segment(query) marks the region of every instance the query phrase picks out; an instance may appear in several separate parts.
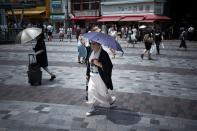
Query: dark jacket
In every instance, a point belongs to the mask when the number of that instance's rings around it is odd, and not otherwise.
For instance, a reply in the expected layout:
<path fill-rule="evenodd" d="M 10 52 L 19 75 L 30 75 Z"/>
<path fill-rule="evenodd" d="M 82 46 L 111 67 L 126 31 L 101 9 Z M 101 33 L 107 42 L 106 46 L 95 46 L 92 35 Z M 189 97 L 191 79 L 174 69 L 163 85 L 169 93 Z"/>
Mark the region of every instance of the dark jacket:
<path fill-rule="evenodd" d="M 154 34 L 155 38 L 154 38 L 156 43 L 159 42 L 161 42 L 162 38 L 162 32 L 155 32 L 155 36 Z"/>
<path fill-rule="evenodd" d="M 100 76 L 101 76 L 101 78 L 104 82 L 107 88 L 113 90 L 113 86 L 111 77 L 112 75 L 112 71 L 113 65 L 111 61 L 107 52 L 102 49 L 101 50 L 100 54 L 99 59 L 98 61 L 102 64 L 102 68 L 98 67 L 98 71 Z M 89 59 L 87 65 L 87 70 L 86 75 L 89 76 L 90 76 L 90 66 Z"/>
<path fill-rule="evenodd" d="M 38 64 L 40 64 L 41 67 L 47 67 L 48 66 L 48 62 L 46 49 L 45 42 L 43 38 L 39 38 L 37 41 L 35 48 L 35 52 L 42 50 L 43 50 L 45 51 L 41 53 L 36 55 L 36 59 Z"/>

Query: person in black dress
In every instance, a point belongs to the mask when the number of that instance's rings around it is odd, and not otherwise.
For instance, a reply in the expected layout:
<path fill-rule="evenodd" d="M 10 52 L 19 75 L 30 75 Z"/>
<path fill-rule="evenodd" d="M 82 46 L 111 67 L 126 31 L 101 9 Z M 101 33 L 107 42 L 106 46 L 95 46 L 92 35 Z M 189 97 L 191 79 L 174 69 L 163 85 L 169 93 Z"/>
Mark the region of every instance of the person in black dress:
<path fill-rule="evenodd" d="M 49 71 L 48 66 L 48 61 L 46 47 L 44 39 L 45 37 L 43 33 L 42 33 L 36 38 L 37 40 L 37 42 L 34 49 L 36 57 L 37 62 L 45 71 L 51 75 L 50 81 L 51 79 L 51 81 L 57 77 L 52 73 Z"/>
<path fill-rule="evenodd" d="M 154 36 L 156 37 L 154 37 L 155 39 L 154 38 L 155 42 L 158 56 L 160 53 L 160 44 L 163 39 L 162 32 L 161 33 L 160 29 L 156 29 Z"/>

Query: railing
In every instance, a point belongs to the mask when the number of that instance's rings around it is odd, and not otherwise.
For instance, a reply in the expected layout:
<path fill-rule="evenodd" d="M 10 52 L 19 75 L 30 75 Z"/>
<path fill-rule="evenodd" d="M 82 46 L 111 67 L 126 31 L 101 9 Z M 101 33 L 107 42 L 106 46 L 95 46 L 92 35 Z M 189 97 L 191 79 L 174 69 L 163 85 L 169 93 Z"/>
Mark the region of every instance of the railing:
<path fill-rule="evenodd" d="M 99 16 L 99 10 L 85 10 L 81 11 L 73 11 L 73 14 L 76 16 Z"/>
<path fill-rule="evenodd" d="M 1 44 L 10 43 L 14 43 L 17 35 L 22 29 L 23 28 L 16 28 L 18 29 L 12 28 L 0 28 L 0 42 Z"/>

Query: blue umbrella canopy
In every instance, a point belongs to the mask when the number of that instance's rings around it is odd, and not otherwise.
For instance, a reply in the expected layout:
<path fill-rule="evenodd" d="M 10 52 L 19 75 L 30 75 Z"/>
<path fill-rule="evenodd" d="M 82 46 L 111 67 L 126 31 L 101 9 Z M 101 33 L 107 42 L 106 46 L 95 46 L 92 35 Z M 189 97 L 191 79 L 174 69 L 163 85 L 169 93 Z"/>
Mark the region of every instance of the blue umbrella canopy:
<path fill-rule="evenodd" d="M 123 51 L 119 43 L 112 37 L 106 34 L 98 32 L 88 32 L 90 33 L 85 33 L 84 36 L 85 37 L 91 41 L 92 41 L 102 44 L 102 45 L 113 49 L 119 51 L 123 52 Z"/>

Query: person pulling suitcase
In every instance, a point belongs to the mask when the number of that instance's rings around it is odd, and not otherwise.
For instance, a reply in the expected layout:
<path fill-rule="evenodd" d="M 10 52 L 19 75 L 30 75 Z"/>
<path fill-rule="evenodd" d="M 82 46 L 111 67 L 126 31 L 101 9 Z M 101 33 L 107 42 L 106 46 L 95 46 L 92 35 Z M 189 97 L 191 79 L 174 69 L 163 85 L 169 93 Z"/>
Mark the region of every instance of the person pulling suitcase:
<path fill-rule="evenodd" d="M 38 64 L 51 76 L 50 81 L 51 81 L 57 77 L 48 69 L 48 61 L 46 47 L 44 39 L 45 38 L 44 33 L 42 33 L 36 38 L 37 40 L 37 42 L 34 49 L 36 57 L 37 63 Z"/>
<path fill-rule="evenodd" d="M 28 54 L 29 58 L 29 62 L 27 74 L 28 74 L 28 81 L 32 86 L 36 84 L 39 85 L 41 85 L 42 81 L 42 72 L 39 64 L 37 64 L 36 59 L 34 54 Z"/>

